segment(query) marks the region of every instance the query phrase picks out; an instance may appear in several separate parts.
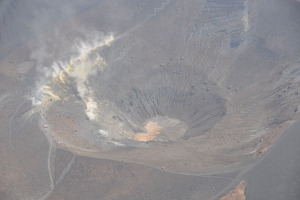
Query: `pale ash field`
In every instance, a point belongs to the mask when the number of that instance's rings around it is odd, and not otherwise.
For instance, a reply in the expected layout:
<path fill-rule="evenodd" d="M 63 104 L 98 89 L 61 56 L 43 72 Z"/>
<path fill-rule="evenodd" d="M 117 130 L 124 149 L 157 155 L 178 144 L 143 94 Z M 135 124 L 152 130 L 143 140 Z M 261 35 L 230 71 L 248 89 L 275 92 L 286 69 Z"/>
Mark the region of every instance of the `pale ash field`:
<path fill-rule="evenodd" d="M 1 118 L 0 173 L 0 199 L 179 199 L 245 199 L 247 195 L 246 188 L 251 186 L 243 176 L 250 167 L 260 161 L 279 137 L 299 116 L 300 53 L 300 4 L 293 0 L 286 1 L 274 0 L 253 1 L 231 0 L 182 1 L 170 0 L 141 1 L 133 0 L 66 2 L 33 2 L 5 1 L 1 2 L 0 59 Z M 230 194 L 223 195 L 236 186 Z M 171 186 L 162 190 L 167 183 Z"/>

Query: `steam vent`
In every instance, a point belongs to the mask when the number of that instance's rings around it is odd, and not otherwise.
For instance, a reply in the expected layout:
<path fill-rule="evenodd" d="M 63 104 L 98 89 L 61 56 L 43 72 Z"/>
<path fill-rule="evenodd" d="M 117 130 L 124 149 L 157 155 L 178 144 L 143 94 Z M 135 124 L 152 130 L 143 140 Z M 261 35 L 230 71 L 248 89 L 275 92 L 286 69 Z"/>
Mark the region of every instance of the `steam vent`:
<path fill-rule="evenodd" d="M 34 35 L 30 37 L 23 33 L 24 43 L 1 59 L 0 80 L 7 81 L 17 80 L 13 94 L 23 96 L 16 98 L 22 101 L 10 108 L 18 109 L 7 124 L 12 124 L 10 128 L 9 145 L 16 148 L 18 145 L 15 124 L 33 124 L 39 131 L 39 137 L 44 137 L 49 147 L 49 163 L 56 150 L 62 149 L 76 155 L 139 164 L 182 174 L 203 174 L 217 172 L 240 167 L 264 155 L 284 130 L 299 115 L 300 55 L 299 28 L 300 20 L 298 10 L 288 11 L 285 1 L 278 1 L 270 6 L 266 1 L 230 0 L 190 0 L 186 1 L 166 0 L 115 0 L 106 0 L 90 5 L 77 12 L 64 13 L 65 17 L 53 24 L 38 27 Z M 9 37 L 1 32 L 0 38 Z M 29 31 L 34 31 L 36 27 L 32 27 Z M 293 5 L 300 4 L 293 0 Z"/>
<path fill-rule="evenodd" d="M 55 28 L 55 33 L 49 32 L 46 37 L 52 39 L 42 45 L 39 39 L 30 41 L 26 48 L 30 49 L 29 61 L 34 63 L 36 79 L 33 83 L 31 101 L 33 106 L 32 115 L 38 115 L 41 128 L 58 146 L 83 155 L 145 164 L 175 172 L 192 173 L 210 171 L 237 165 L 262 155 L 275 140 L 277 132 L 284 127 L 284 123 L 294 118 L 299 100 L 297 93 L 299 83 L 298 74 L 300 67 L 298 55 L 286 54 L 282 51 L 297 52 L 292 48 L 298 48 L 294 44 L 284 43 L 285 32 L 270 25 L 263 28 L 258 20 L 259 10 L 256 6 L 257 2 L 247 1 L 207 1 L 201 6 L 194 6 L 201 2 L 152 1 L 142 3 L 135 1 L 129 6 L 120 7 L 108 1 L 105 3 L 115 8 L 114 12 L 129 13 L 125 17 L 113 18 L 113 13 L 108 13 L 100 7 L 92 8 Z M 269 36 L 265 29 L 277 31 L 277 35 Z M 21 48 L 14 56 L 21 53 Z M 191 163 L 187 167 L 184 163 Z M 278 57 L 279 53 L 284 56 Z"/>

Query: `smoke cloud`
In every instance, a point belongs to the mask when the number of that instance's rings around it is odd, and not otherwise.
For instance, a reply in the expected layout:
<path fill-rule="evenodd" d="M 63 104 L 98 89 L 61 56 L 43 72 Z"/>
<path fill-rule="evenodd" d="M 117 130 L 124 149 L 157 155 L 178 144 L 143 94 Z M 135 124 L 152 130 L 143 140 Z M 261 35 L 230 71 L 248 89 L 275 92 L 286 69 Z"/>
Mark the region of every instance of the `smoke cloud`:
<path fill-rule="evenodd" d="M 102 70 L 106 63 L 96 50 L 97 50 L 105 46 L 109 46 L 114 39 L 113 34 L 104 35 L 101 33 L 92 32 L 94 33 L 87 36 L 87 41 L 78 40 L 71 48 L 70 52 L 76 52 L 66 61 L 60 60 L 52 63 L 50 67 L 39 67 L 41 76 L 37 81 L 35 91 L 31 99 L 33 105 L 48 105 L 49 100 L 52 102 L 61 99 L 53 86 L 56 84 L 66 84 L 75 83 L 78 95 L 85 104 L 86 106 L 86 116 L 92 121 L 97 120 L 98 106 L 92 90 L 89 85 L 89 77 L 96 74 L 100 70 Z M 47 54 L 45 48 L 42 48 L 41 50 L 34 52 L 31 57 L 35 60 L 38 66 L 40 66 L 45 63 L 44 59 L 49 59 L 43 56 Z"/>

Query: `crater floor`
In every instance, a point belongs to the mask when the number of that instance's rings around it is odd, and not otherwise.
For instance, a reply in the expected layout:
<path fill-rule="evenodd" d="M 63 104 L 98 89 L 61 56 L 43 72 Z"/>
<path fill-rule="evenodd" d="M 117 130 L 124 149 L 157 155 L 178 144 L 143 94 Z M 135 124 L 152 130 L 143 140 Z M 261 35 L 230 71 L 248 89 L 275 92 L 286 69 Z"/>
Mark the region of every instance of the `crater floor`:
<path fill-rule="evenodd" d="M 189 186 L 195 183 L 208 188 L 200 191 L 182 193 L 182 199 L 199 199 L 200 192 L 204 199 L 216 199 L 229 190 L 234 189 L 223 200 L 236 194 L 244 196 L 248 186 L 246 180 L 238 180 L 238 174 L 259 161 L 282 134 L 299 115 L 300 56 L 300 4 L 295 0 L 282 1 L 278 0 L 267 1 L 233 0 L 144 0 L 88 1 L 84 3 L 78 0 L 71 3 L 67 0 L 58 6 L 56 1 L 35 3 L 31 0 L 26 3 L 11 0 L 3 2 L 0 19 L 0 123 L 3 128 L 0 132 L 0 168 L 0 198 L 9 199 L 61 199 L 63 188 L 73 187 L 64 182 L 64 177 L 71 172 L 78 187 L 81 183 L 97 182 L 95 189 L 101 184 L 98 179 L 105 177 L 107 170 L 106 186 L 115 182 L 110 177 L 117 176 L 129 181 L 131 190 L 140 187 L 136 180 L 141 174 L 152 180 L 146 173 L 154 173 L 156 179 L 180 182 Z M 149 181 L 141 188 L 143 192 L 136 196 L 128 195 L 125 185 L 117 185 L 121 190 L 118 197 L 112 190 L 102 199 L 122 199 L 122 195 L 131 199 L 147 199 L 154 187 Z M 30 15 L 33 6 L 41 9 Z M 32 20 L 25 28 L 22 20 Z M 169 191 L 177 191 L 174 184 Z M 212 193 L 208 181 L 214 188 Z M 26 162 L 35 158 L 34 163 Z M 80 177 L 84 171 L 88 175 Z M 23 6 L 23 11 L 16 12 Z"/>

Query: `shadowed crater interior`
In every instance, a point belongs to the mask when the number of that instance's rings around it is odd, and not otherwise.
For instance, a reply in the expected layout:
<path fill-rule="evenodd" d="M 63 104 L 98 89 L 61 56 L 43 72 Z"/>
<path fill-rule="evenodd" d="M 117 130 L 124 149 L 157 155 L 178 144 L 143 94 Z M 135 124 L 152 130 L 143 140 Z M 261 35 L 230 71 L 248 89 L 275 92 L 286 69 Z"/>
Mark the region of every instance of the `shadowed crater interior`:
<path fill-rule="evenodd" d="M 95 77 L 91 79 L 91 84 L 97 97 L 97 99 L 110 102 L 111 110 L 115 111 L 111 116 L 111 120 L 126 124 L 128 129 L 130 129 L 134 132 L 141 132 L 138 127 L 142 127 L 149 122 L 155 122 L 160 128 L 160 137 L 169 139 L 184 138 L 188 138 L 201 135 L 206 131 L 213 127 L 216 122 L 220 120 L 226 111 L 223 99 L 217 93 L 217 89 L 215 84 L 209 81 L 205 75 L 195 67 L 179 65 L 167 66 L 162 65 L 152 67 L 128 65 L 115 65 L 106 69 Z M 100 124 L 105 127 L 105 124 Z"/>

